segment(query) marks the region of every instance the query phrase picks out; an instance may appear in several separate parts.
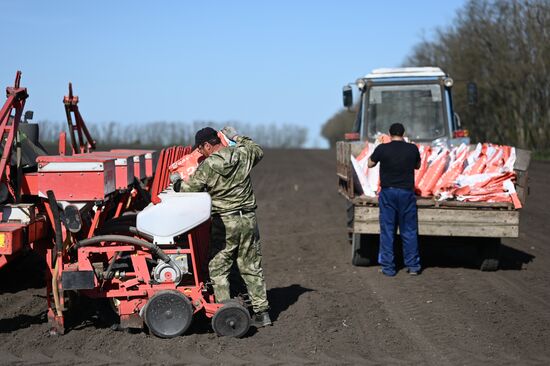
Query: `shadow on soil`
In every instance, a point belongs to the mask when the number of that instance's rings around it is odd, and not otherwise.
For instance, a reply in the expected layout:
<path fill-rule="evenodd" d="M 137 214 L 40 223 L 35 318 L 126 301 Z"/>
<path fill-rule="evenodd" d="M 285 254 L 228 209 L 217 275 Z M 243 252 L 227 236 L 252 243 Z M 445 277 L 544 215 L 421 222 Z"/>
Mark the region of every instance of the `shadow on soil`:
<path fill-rule="evenodd" d="M 270 314 L 271 321 L 276 322 L 280 314 L 285 311 L 291 306 L 296 303 L 301 295 L 315 290 L 305 288 L 297 284 L 294 284 L 289 286 L 269 289 L 267 291 L 267 295 L 270 305 L 269 315 Z M 190 330 L 187 333 L 194 334 L 212 333 L 211 320 L 206 317 L 203 313 L 195 314 Z M 255 334 L 257 331 L 256 327 L 251 326 L 250 330 L 243 338 L 249 337 Z M 240 289 L 245 292 L 246 287 L 245 287 Z"/>
<path fill-rule="evenodd" d="M 314 291 L 314 290 L 307 288 L 302 287 L 302 285 L 294 284 L 289 286 L 285 287 L 272 288 L 267 291 L 268 299 L 270 303 L 271 310 L 270 311 L 270 316 L 273 321 L 276 321 L 281 313 L 285 311 L 292 305 L 297 302 L 299 297 L 304 293 Z"/>
<path fill-rule="evenodd" d="M 73 302 L 69 310 L 65 315 L 65 326 L 66 324 L 65 332 L 67 333 L 74 330 L 80 330 L 88 327 L 101 328 L 110 328 L 115 330 L 119 321 L 118 316 L 113 309 L 108 300 L 104 299 L 94 299 L 83 296 L 74 296 L 71 301 Z"/>
<path fill-rule="evenodd" d="M 532 262 L 535 258 L 535 256 L 520 250 L 513 248 L 502 243 L 498 244 L 498 239 L 484 238 L 467 238 L 455 237 L 451 238 L 431 237 L 419 237 L 419 247 L 421 262 L 423 268 L 435 267 L 479 269 L 483 258 L 491 257 L 499 259 L 499 263 L 498 270 L 522 270 L 525 264 Z M 403 260 L 402 245 L 400 237 L 398 236 L 394 248 L 395 258 L 398 269 L 403 269 Z M 378 250 L 376 250 L 375 256 L 378 257 Z M 378 239 L 375 239 L 376 244 L 378 247 Z"/>
<path fill-rule="evenodd" d="M 32 288 L 42 288 L 45 286 L 44 273 L 46 266 L 43 258 L 37 254 L 32 252 L 15 259 L 0 270 L 0 293 L 13 293 Z"/>
<path fill-rule="evenodd" d="M 423 267 L 448 267 L 478 269 L 480 268 L 481 259 L 486 248 L 493 244 L 483 239 L 477 239 L 467 242 L 457 240 L 447 244 L 447 237 L 445 244 L 438 243 L 436 239 L 430 239 L 421 241 L 420 246 L 420 253 Z M 535 257 L 525 252 L 508 246 L 502 243 L 495 253 L 499 260 L 498 270 L 521 270 L 525 264 L 533 261 Z"/>
<path fill-rule="evenodd" d="M 0 333 L 11 333 L 11 332 L 30 327 L 32 325 L 45 323 L 47 321 L 46 317 L 46 313 L 45 311 L 38 314 L 29 316 L 20 314 L 12 318 L 0 319 Z"/>

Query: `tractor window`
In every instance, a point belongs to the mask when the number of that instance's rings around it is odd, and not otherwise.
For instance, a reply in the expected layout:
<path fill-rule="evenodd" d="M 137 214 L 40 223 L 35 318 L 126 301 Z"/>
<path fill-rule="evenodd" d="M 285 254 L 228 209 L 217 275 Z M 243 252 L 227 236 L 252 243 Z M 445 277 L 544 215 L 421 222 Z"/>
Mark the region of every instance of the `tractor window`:
<path fill-rule="evenodd" d="M 405 127 L 406 135 L 414 141 L 431 141 L 446 135 L 446 125 L 443 110 L 443 102 L 441 86 L 437 84 L 427 84 L 425 85 L 406 85 L 374 86 L 370 88 L 368 96 L 365 100 L 367 104 L 364 109 L 368 130 L 368 137 L 372 139 L 377 133 L 387 133 L 392 123 L 401 122 Z"/>

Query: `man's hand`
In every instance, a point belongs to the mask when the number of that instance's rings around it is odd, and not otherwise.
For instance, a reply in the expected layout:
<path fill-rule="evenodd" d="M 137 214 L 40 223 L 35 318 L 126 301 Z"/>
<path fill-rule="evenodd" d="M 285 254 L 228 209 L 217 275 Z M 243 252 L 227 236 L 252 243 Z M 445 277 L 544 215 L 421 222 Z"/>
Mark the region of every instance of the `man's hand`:
<path fill-rule="evenodd" d="M 174 173 L 170 174 L 170 180 L 172 184 L 175 184 L 177 181 L 182 179 L 179 173 L 175 172 L 172 172 Z"/>
<path fill-rule="evenodd" d="M 175 172 L 170 175 L 170 180 L 173 186 L 173 188 L 175 192 L 179 192 L 181 187 L 182 179 L 179 173 Z"/>
<path fill-rule="evenodd" d="M 368 162 L 368 168 L 374 168 L 372 167 L 376 166 L 377 162 L 373 162 L 369 157 Z"/>
<path fill-rule="evenodd" d="M 225 126 L 221 131 L 227 138 L 234 141 L 235 139 L 238 135 L 238 133 L 234 127 L 230 126 Z"/>

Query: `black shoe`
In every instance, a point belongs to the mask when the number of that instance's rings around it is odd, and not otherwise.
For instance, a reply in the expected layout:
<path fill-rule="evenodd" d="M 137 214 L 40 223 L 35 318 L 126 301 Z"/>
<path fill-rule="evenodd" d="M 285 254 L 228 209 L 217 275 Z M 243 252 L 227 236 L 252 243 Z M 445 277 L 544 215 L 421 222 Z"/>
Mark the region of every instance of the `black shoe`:
<path fill-rule="evenodd" d="M 272 325 L 272 321 L 271 320 L 268 312 L 264 311 L 254 315 L 254 316 L 252 324 L 254 327 L 259 328 Z"/>
<path fill-rule="evenodd" d="M 417 276 L 420 275 L 420 270 L 410 270 L 410 269 L 407 271 L 409 275 L 413 276 Z"/>

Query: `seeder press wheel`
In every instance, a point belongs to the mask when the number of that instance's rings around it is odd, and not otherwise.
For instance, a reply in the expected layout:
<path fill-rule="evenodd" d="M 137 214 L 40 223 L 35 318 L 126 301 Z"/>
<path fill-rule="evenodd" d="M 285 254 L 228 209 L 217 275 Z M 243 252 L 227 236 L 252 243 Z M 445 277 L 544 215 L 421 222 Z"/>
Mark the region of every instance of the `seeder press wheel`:
<path fill-rule="evenodd" d="M 228 302 L 215 313 L 212 319 L 212 327 L 218 336 L 229 336 L 239 338 L 245 335 L 249 329 L 251 321 L 250 315 L 247 309 L 241 305 L 235 302 Z"/>
<path fill-rule="evenodd" d="M 144 313 L 144 320 L 150 331 L 156 336 L 164 338 L 170 338 L 178 336 L 182 334 L 187 330 L 191 323 L 193 315 L 193 306 L 187 297 L 181 293 L 176 291 L 161 291 L 153 296 L 147 303 Z"/>

